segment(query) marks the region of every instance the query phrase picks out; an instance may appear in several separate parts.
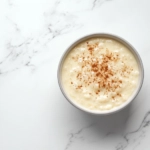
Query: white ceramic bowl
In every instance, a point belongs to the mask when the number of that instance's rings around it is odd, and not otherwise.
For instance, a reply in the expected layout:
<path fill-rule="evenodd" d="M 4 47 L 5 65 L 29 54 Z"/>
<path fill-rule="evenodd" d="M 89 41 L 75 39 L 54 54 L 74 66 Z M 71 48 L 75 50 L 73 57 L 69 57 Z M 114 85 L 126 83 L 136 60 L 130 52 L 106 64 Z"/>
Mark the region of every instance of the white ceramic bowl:
<path fill-rule="evenodd" d="M 139 92 L 142 86 L 144 77 L 144 70 L 143 66 L 142 61 L 138 53 L 132 45 L 127 42 L 127 41 L 120 37 L 112 34 L 102 33 L 97 33 L 95 34 L 87 35 L 83 37 L 82 37 L 69 46 L 65 52 L 60 60 L 60 62 L 58 68 L 57 77 L 58 75 L 58 82 L 61 90 L 66 99 L 74 106 L 83 111 L 93 114 L 99 115 L 103 115 L 113 113 L 118 111 L 124 108 L 132 102 L 135 98 Z M 61 79 L 61 72 L 63 63 L 68 53 L 77 45 L 81 42 L 94 37 L 106 38 L 110 38 L 115 40 L 121 43 L 127 47 L 135 57 L 136 61 L 137 61 L 140 73 L 138 86 L 137 87 L 131 97 L 125 102 L 119 106 L 110 110 L 104 111 L 96 111 L 90 110 L 79 105 L 75 103 L 74 102 L 73 100 L 69 99 L 65 91 L 64 90 Z"/>

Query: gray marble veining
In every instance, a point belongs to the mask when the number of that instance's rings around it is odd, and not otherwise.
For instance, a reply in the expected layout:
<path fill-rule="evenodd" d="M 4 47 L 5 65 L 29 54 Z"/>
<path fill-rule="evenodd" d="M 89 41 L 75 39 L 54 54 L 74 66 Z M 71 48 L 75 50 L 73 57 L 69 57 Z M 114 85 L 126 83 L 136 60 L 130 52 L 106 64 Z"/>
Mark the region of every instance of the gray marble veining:
<path fill-rule="evenodd" d="M 2 0 L 0 3 L 0 94 L 0 150 L 78 150 L 131 150 L 149 149 L 150 145 L 149 139 L 150 137 L 150 112 L 149 89 L 150 85 L 149 76 L 150 72 L 149 67 L 150 48 L 149 39 L 150 32 L 149 28 L 150 22 L 150 0 L 131 0 L 76 0 L 72 1 L 66 0 L 63 1 L 57 0 L 52 1 L 48 0 Z M 62 95 L 57 84 L 57 68 L 60 57 L 68 46 L 78 38 L 87 34 L 97 32 L 109 32 L 121 36 L 131 43 L 138 51 L 143 61 L 145 72 L 145 81 L 142 89 L 138 96 L 132 104 L 120 112 L 107 116 L 92 116 L 79 111 L 74 108 L 69 104 Z"/>

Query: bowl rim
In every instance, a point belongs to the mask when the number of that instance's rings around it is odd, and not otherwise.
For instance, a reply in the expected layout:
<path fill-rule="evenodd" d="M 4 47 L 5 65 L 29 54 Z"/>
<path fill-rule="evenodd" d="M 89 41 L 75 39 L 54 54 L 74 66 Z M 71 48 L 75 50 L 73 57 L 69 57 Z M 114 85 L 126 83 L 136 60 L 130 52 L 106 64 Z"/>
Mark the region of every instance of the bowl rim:
<path fill-rule="evenodd" d="M 117 35 L 109 33 L 91 33 L 93 34 L 88 34 L 81 37 L 76 40 L 71 44 L 70 44 L 64 52 L 60 59 L 58 66 L 57 73 L 57 77 L 59 86 L 61 91 L 64 96 L 68 101 L 71 104 L 78 109 L 91 114 L 98 115 L 106 115 L 114 113 L 119 111 L 126 107 L 135 99 L 139 92 L 143 84 L 144 76 L 144 68 L 141 57 L 140 56 L 136 49 L 127 41 L 123 38 Z M 134 56 L 138 64 L 139 70 L 140 70 L 139 85 L 138 84 L 137 88 L 129 99 L 124 102 L 124 103 L 117 107 L 116 108 L 104 111 L 96 111 L 90 110 L 81 106 L 69 98 L 64 90 L 61 80 L 61 71 L 63 63 L 67 55 L 72 49 L 74 47 L 78 44 L 88 39 L 93 38 L 97 38 L 95 37 L 104 38 L 110 38 L 119 42 L 122 44 L 127 47 Z"/>

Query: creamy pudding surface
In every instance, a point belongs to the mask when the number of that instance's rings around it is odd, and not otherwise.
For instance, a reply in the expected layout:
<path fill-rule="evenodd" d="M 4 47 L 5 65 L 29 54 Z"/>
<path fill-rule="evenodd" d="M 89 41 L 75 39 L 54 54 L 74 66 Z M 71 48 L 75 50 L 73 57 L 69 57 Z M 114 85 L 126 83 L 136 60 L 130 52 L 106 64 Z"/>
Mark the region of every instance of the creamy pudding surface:
<path fill-rule="evenodd" d="M 89 110 L 100 111 L 108 110 L 113 109 L 119 106 L 129 99 L 136 89 L 138 84 L 139 78 L 139 70 L 137 62 L 135 58 L 128 48 L 119 42 L 110 38 L 91 38 L 84 41 L 75 46 L 69 53 L 66 57 L 63 63 L 61 72 L 62 84 L 65 92 L 69 99 L 78 105 Z"/>

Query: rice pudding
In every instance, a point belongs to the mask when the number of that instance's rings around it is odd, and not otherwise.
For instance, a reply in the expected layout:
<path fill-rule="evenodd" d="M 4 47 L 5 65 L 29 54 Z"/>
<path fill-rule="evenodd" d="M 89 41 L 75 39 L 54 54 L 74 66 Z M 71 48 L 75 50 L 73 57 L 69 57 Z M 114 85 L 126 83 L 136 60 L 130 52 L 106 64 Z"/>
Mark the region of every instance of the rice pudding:
<path fill-rule="evenodd" d="M 134 92 L 137 87 L 139 79 L 139 70 L 137 62 L 134 56 L 126 46 L 115 40 L 110 38 L 91 38 L 84 41 L 75 46 L 68 54 L 65 59 L 63 63 L 61 72 L 62 84 L 65 92 L 69 99 L 78 105 L 85 108 L 89 110 L 100 111 L 110 110 L 115 108 L 119 106 L 129 99 Z"/>

